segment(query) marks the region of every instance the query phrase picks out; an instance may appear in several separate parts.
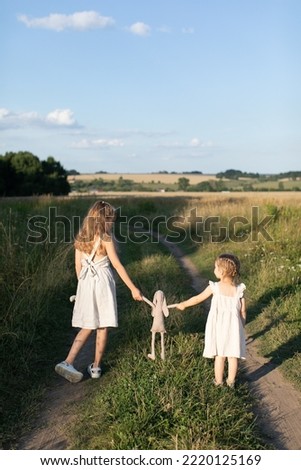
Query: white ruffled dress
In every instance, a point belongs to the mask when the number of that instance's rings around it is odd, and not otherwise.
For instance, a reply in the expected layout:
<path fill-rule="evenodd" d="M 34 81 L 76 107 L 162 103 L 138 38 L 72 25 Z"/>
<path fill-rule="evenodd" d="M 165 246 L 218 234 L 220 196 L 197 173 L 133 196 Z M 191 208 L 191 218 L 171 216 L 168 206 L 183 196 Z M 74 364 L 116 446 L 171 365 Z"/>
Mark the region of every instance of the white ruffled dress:
<path fill-rule="evenodd" d="M 205 346 L 203 356 L 209 358 L 215 357 L 216 355 L 224 357 L 234 357 L 244 359 L 246 358 L 246 341 L 244 329 L 240 314 L 241 306 L 241 298 L 243 297 L 246 286 L 242 283 L 238 285 L 234 296 L 227 296 L 220 293 L 219 282 L 209 281 L 213 294 L 211 305 L 206 324 L 205 331 Z"/>
<path fill-rule="evenodd" d="M 88 256 L 81 259 L 82 267 L 77 286 L 75 303 L 73 311 L 72 326 L 87 329 L 94 329 L 106 327 L 118 327 L 118 321 L 115 281 L 108 256 L 105 256 L 95 262 Z"/>

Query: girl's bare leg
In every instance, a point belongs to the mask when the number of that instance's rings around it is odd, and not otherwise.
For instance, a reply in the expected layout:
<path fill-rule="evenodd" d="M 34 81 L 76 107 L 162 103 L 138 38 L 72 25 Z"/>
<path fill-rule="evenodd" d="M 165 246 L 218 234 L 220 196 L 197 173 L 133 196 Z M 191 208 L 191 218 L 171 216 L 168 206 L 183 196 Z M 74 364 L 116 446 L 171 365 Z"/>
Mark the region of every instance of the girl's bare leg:
<path fill-rule="evenodd" d="M 228 360 L 228 374 L 227 383 L 229 386 L 234 385 L 238 369 L 238 358 L 233 357 L 229 357 Z"/>
<path fill-rule="evenodd" d="M 161 332 L 161 359 L 164 360 L 165 360 L 165 354 L 164 339 L 164 334 L 165 333 Z"/>
<path fill-rule="evenodd" d="M 225 365 L 225 359 L 227 358 L 220 356 L 215 356 L 214 370 L 215 374 L 215 384 L 217 385 L 221 385 L 223 382 L 224 369 Z"/>
<path fill-rule="evenodd" d="M 152 353 L 148 354 L 148 358 L 153 359 L 151 360 L 155 360 L 155 334 L 157 333 L 153 332 L 152 331 L 151 347 L 151 352 Z"/>
<path fill-rule="evenodd" d="M 81 329 L 75 338 L 67 357 L 65 360 L 67 363 L 73 365 L 75 359 L 81 349 L 86 342 L 92 331 L 93 330 L 87 329 Z"/>
<path fill-rule="evenodd" d="M 95 368 L 99 367 L 106 347 L 108 334 L 108 329 L 106 328 L 98 328 L 96 334 L 96 335 L 95 356 L 93 366 Z"/>

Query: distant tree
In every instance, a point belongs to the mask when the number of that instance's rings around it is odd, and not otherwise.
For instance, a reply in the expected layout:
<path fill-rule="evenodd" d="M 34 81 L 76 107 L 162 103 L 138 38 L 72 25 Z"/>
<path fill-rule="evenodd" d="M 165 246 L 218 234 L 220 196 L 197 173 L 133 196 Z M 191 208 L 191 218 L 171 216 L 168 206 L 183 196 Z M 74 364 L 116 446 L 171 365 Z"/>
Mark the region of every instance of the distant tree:
<path fill-rule="evenodd" d="M 301 171 L 290 171 L 285 173 L 281 173 L 278 175 L 280 179 L 284 178 L 291 178 L 292 180 L 296 180 L 296 179 L 301 177 Z"/>
<path fill-rule="evenodd" d="M 20 151 L 16 153 L 12 152 L 6 153 L 4 157 L 9 163 L 15 172 L 14 184 L 12 188 L 13 194 L 11 195 L 22 196 L 28 196 L 34 194 L 41 194 L 42 178 L 42 166 L 38 157 L 27 151 Z"/>
<path fill-rule="evenodd" d="M 218 178 L 237 179 L 241 176 L 242 176 L 242 172 L 239 170 L 230 169 L 223 172 L 217 173 L 216 176 Z"/>
<path fill-rule="evenodd" d="M 8 152 L 3 156 L 0 157 L 1 165 L 0 190 L 0 194 L 11 196 L 25 196 L 45 194 L 51 193 L 55 195 L 68 194 L 70 190 L 70 186 L 67 180 L 67 174 L 61 164 L 52 157 L 48 157 L 47 161 L 40 161 L 38 157 L 27 151 L 21 151 L 17 152 Z"/>
<path fill-rule="evenodd" d="M 278 190 L 283 191 L 284 189 L 284 184 L 281 180 L 278 184 Z"/>
<path fill-rule="evenodd" d="M 66 171 L 66 172 L 68 176 L 71 176 L 80 175 L 80 174 L 77 170 L 73 169 L 69 170 Z"/>
<path fill-rule="evenodd" d="M 178 186 L 179 190 L 186 191 L 187 191 L 188 188 L 190 184 L 190 180 L 189 179 L 185 177 L 182 177 L 178 179 Z"/>
<path fill-rule="evenodd" d="M 245 172 L 243 172 L 239 170 L 229 169 L 231 170 L 226 170 L 225 172 L 221 172 L 216 174 L 216 177 L 219 178 L 236 179 L 236 180 L 240 178 L 252 178 L 257 179 L 261 176 L 260 175 L 259 173 Z"/>
<path fill-rule="evenodd" d="M 16 153 L 12 152 L 6 153 L 5 157 L 7 158 L 13 168 L 15 169 L 16 173 L 21 173 L 25 175 L 34 175 L 41 172 L 42 168 L 41 163 L 38 157 L 27 151 L 20 151 Z"/>
<path fill-rule="evenodd" d="M 207 180 L 209 181 L 203 181 L 189 187 L 188 191 L 194 191 L 199 192 L 197 191 L 204 192 L 213 192 L 224 191 L 228 190 L 228 188 L 226 184 L 222 181 L 216 180 L 211 181 Z"/>
<path fill-rule="evenodd" d="M 2 156 L 0 156 L 0 196 L 12 196 L 14 193 L 14 188 L 16 181 L 16 174 L 15 170 L 11 165 L 9 161 L 9 160 Z"/>
<path fill-rule="evenodd" d="M 121 176 L 120 176 L 118 180 L 115 183 L 115 185 L 114 190 L 121 191 L 132 191 L 134 186 L 134 184 L 133 180 L 125 179 Z"/>
<path fill-rule="evenodd" d="M 67 173 L 59 161 L 56 161 L 53 156 L 49 156 L 46 161 L 42 161 L 43 179 L 44 192 L 56 195 L 62 195 L 70 193 L 70 186 L 67 180 Z"/>
<path fill-rule="evenodd" d="M 62 165 L 51 156 L 49 156 L 46 161 L 42 161 L 42 167 L 44 175 L 51 175 L 60 176 L 65 175 L 67 174 Z"/>
<path fill-rule="evenodd" d="M 195 189 L 196 191 L 207 192 L 212 192 L 216 191 L 215 187 L 214 189 L 210 181 L 205 181 L 201 182 L 194 186 L 197 188 Z"/>

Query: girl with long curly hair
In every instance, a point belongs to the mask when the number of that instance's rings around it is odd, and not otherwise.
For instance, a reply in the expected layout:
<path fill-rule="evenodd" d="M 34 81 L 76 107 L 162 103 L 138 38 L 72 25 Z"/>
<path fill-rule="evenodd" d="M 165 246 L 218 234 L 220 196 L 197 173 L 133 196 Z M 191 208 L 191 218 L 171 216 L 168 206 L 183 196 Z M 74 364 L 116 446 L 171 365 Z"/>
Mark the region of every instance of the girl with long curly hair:
<path fill-rule="evenodd" d="M 78 354 L 92 332 L 96 329 L 96 339 L 94 360 L 87 368 L 88 374 L 93 378 L 98 378 L 102 375 L 100 365 L 106 346 L 109 328 L 118 326 L 118 320 L 115 282 L 111 266 L 115 269 L 122 280 L 130 290 L 134 300 L 143 301 L 141 292 L 132 281 L 125 268 L 119 259 L 112 234 L 113 225 L 115 220 L 115 210 L 110 204 L 104 201 L 97 201 L 90 208 L 76 237 L 74 245 L 75 249 L 75 268 L 78 281 L 72 320 L 72 326 L 80 329 L 65 360 L 55 366 L 55 371 L 69 381 L 74 383 L 80 381 L 83 377 L 82 373 L 74 368 L 74 362 Z"/>

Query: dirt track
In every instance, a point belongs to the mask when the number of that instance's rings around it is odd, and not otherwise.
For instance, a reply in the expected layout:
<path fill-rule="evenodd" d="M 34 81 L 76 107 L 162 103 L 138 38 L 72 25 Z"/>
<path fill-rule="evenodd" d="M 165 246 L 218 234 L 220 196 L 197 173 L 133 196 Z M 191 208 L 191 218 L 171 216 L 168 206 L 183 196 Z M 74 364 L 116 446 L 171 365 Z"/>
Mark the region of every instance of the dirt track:
<path fill-rule="evenodd" d="M 267 442 L 278 450 L 301 450 L 301 394 L 295 390 L 293 386 L 284 380 L 277 367 L 259 356 L 256 351 L 256 344 L 250 336 L 247 341 L 248 356 L 244 370 L 245 376 L 249 383 L 250 389 L 256 398 L 257 405 L 255 410 L 258 421 L 266 437 Z M 53 389 L 49 390 L 41 413 L 34 429 L 21 439 L 18 448 L 29 450 L 37 449 L 50 450 L 68 449 L 68 442 L 64 433 L 65 426 L 72 422 L 73 416 L 68 410 L 71 404 L 84 399 L 86 391 L 85 381 L 72 385 L 58 377 Z M 202 289 L 205 281 L 201 278 L 194 265 L 183 254 L 177 245 L 168 244 L 162 238 L 161 241 L 171 252 L 190 276 L 193 288 L 198 292 Z M 82 369 L 89 361 L 90 348 L 88 343 L 80 357 L 77 366 Z"/>

